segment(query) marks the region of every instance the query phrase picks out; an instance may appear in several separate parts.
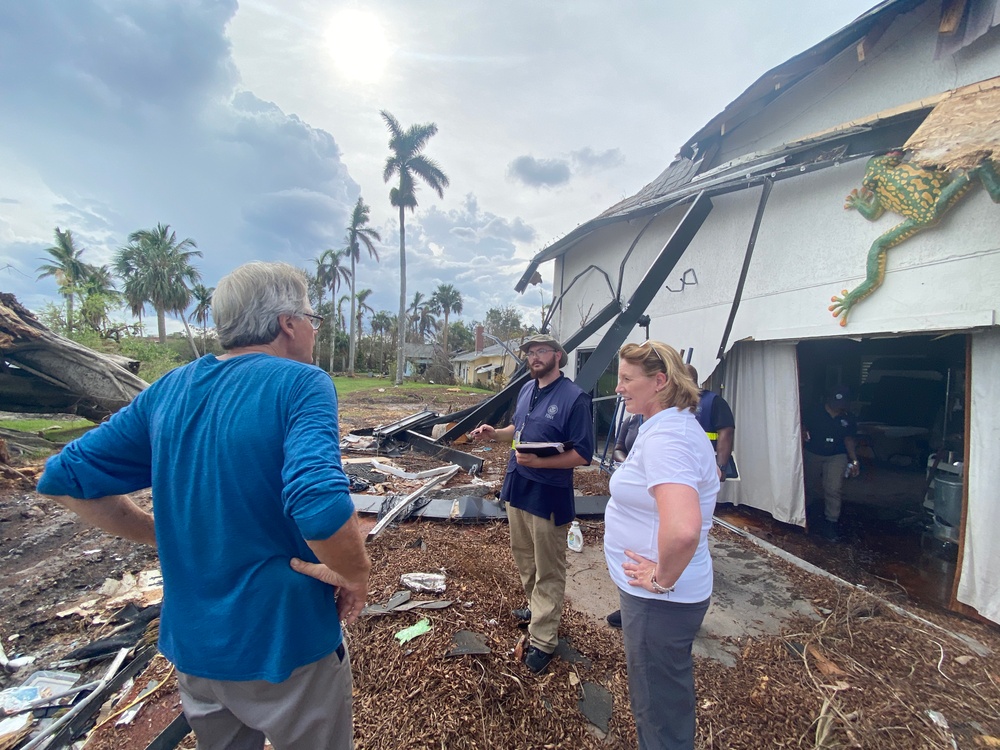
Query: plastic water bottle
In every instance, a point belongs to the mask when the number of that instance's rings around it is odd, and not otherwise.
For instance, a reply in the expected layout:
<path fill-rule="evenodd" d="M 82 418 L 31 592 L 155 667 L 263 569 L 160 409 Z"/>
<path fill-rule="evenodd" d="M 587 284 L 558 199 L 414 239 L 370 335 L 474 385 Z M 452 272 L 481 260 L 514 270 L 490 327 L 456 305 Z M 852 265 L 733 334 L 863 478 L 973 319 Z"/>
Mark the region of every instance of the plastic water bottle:
<path fill-rule="evenodd" d="M 578 520 L 573 520 L 567 534 L 567 543 L 570 550 L 577 552 L 582 552 L 584 544 L 583 534 Z"/>

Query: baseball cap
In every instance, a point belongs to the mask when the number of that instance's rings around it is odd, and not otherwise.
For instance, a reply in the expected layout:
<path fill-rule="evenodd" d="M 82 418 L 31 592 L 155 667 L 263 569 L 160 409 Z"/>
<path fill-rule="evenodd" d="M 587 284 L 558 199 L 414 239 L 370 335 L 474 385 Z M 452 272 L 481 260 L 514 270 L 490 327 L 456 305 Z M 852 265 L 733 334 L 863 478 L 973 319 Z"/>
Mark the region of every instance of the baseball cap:
<path fill-rule="evenodd" d="M 560 357 L 558 366 L 561 368 L 565 366 L 568 360 L 568 355 L 560 342 L 549 334 L 537 334 L 528 338 L 520 345 L 519 350 L 525 353 L 531 346 L 543 344 L 549 345 L 560 353 Z"/>

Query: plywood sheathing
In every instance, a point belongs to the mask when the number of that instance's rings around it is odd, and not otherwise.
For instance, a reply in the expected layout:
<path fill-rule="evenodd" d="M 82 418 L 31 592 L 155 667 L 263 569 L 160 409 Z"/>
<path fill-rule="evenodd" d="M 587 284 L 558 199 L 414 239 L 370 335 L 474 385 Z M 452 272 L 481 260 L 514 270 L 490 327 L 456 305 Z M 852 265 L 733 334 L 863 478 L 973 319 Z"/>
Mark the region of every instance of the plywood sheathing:
<path fill-rule="evenodd" d="M 956 169 L 971 169 L 987 158 L 1000 159 L 1000 76 L 951 91 L 941 100 L 905 144 L 905 149 L 910 152 L 912 162 L 926 167 L 949 170 Z"/>

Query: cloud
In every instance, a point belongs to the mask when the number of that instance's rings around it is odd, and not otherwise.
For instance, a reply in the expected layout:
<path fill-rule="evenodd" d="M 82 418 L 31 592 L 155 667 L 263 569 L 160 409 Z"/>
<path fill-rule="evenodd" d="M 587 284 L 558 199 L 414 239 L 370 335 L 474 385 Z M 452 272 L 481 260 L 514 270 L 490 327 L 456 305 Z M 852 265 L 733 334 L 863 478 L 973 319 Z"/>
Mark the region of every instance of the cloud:
<path fill-rule="evenodd" d="M 576 174 L 588 174 L 621 166 L 626 161 L 620 149 L 614 148 L 601 152 L 597 152 L 589 146 L 570 152 L 569 158 L 539 159 L 529 155 L 519 156 L 508 164 L 507 177 L 532 187 L 554 187 L 567 184 Z"/>
<path fill-rule="evenodd" d="M 237 7 L 234 0 L 191 3 L 69 3 L 41 0 L 27 4 L 0 4 L 0 92 L 6 104 L 0 111 L 0 161 L 17 166 L 16 178 L 0 175 L 0 228 L 0 258 L 17 257 L 16 248 L 32 247 L 35 256 L 51 244 L 54 226 L 74 230 L 89 262 L 106 263 L 132 232 L 161 222 L 196 242 L 204 257 L 196 261 L 206 282 L 212 285 L 225 273 L 248 259 L 283 260 L 300 265 L 329 247 L 339 247 L 359 186 L 348 172 L 335 137 L 241 88 L 226 29 Z M 53 280 L 39 282 L 37 290 L 20 282 L 20 272 L 4 282 L 17 295 L 56 294 Z M 30 275 L 37 263 L 18 264 L 18 270 Z"/>
<path fill-rule="evenodd" d="M 529 155 L 524 155 L 516 158 L 508 165 L 508 176 L 529 186 L 538 187 L 552 187 L 568 183 L 571 177 L 571 171 L 567 161 L 559 159 L 538 159 Z"/>
<path fill-rule="evenodd" d="M 625 163 L 625 159 L 620 149 L 614 148 L 598 153 L 588 146 L 570 153 L 574 163 L 581 171 L 588 172 L 608 169 L 620 166 Z"/>

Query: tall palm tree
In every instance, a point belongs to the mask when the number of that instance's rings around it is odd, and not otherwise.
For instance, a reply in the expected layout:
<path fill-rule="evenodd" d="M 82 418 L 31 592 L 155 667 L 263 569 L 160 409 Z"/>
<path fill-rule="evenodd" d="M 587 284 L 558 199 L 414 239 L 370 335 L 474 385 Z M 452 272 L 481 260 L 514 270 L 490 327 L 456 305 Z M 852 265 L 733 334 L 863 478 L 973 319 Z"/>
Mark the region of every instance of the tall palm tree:
<path fill-rule="evenodd" d="M 53 262 L 43 264 L 35 270 L 40 273 L 38 280 L 48 277 L 54 277 L 60 289 L 60 294 L 66 298 L 67 324 L 67 331 L 72 331 L 73 323 L 74 297 L 78 292 L 78 286 L 88 275 L 90 268 L 81 258 L 84 249 L 75 246 L 71 230 L 62 231 L 57 227 L 55 231 L 55 245 L 43 250 L 50 255 Z"/>
<path fill-rule="evenodd" d="M 371 323 L 372 324 L 373 334 L 378 333 L 379 347 L 380 354 L 379 359 L 379 372 L 383 371 L 385 364 L 385 334 L 390 331 L 394 322 L 393 317 L 389 311 L 385 310 L 381 310 L 373 315 Z"/>
<path fill-rule="evenodd" d="M 347 230 L 346 240 L 347 244 L 346 251 L 350 258 L 351 265 L 350 270 L 352 309 L 351 319 L 352 323 L 349 336 L 350 344 L 350 366 L 348 376 L 354 376 L 354 364 L 357 344 L 356 333 L 353 323 L 354 319 L 353 303 L 355 299 L 356 265 L 361 259 L 361 245 L 367 249 L 369 256 L 374 258 L 377 263 L 380 259 L 374 245 L 375 241 L 381 242 L 380 234 L 373 228 L 366 226 L 370 219 L 370 209 L 360 195 L 353 209 L 350 223 Z"/>
<path fill-rule="evenodd" d="M 201 324 L 202 328 L 202 338 L 203 348 L 202 355 L 207 354 L 207 322 L 211 308 L 212 300 L 212 296 L 215 290 L 215 287 L 207 287 L 200 283 L 193 285 L 191 290 L 192 298 L 196 305 L 194 310 L 192 316 L 196 322 Z"/>
<path fill-rule="evenodd" d="M 125 282 L 125 295 L 132 309 L 148 301 L 156 311 L 159 343 L 163 344 L 166 340 L 165 316 L 167 312 L 179 315 L 187 330 L 188 326 L 184 312 L 192 300 L 190 286 L 201 281 L 200 272 L 190 263 L 193 257 L 202 255 L 194 241 L 189 238 L 179 241 L 169 225 L 158 224 L 154 229 L 139 230 L 129 235 L 128 244 L 117 252 L 114 259 L 114 270 Z M 188 330 L 188 336 L 197 357 L 197 349 Z"/>
<path fill-rule="evenodd" d="M 443 329 L 443 346 L 446 357 L 448 355 L 449 315 L 453 312 L 460 315 L 464 306 L 461 294 L 452 284 L 440 284 L 433 294 L 431 300 L 432 305 L 444 316 Z"/>
<path fill-rule="evenodd" d="M 449 185 L 449 179 L 435 162 L 421 153 L 430 138 L 437 133 L 437 126 L 433 123 L 414 125 L 404 131 L 397 120 L 388 111 L 382 110 L 381 115 L 390 132 L 389 148 L 392 153 L 387 159 L 382 177 L 386 183 L 394 176 L 398 176 L 398 186 L 391 189 L 389 195 L 391 205 L 398 207 L 400 243 L 400 289 L 398 323 L 398 348 L 396 374 L 396 384 L 401 384 L 403 379 L 406 314 L 405 209 L 415 210 L 417 203 L 415 178 L 419 177 L 443 199 L 443 189 Z"/>

